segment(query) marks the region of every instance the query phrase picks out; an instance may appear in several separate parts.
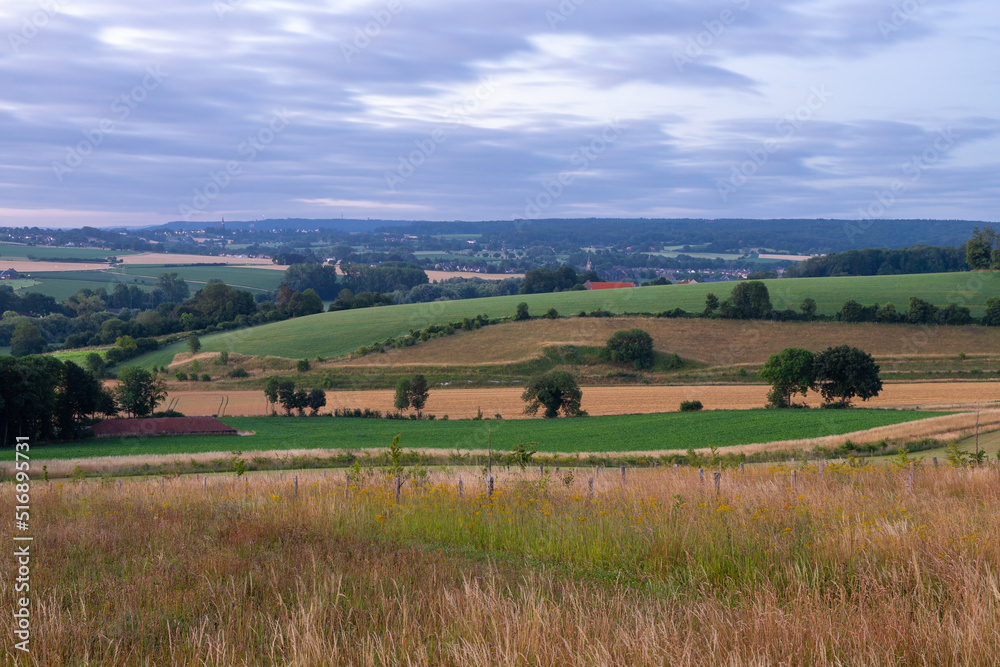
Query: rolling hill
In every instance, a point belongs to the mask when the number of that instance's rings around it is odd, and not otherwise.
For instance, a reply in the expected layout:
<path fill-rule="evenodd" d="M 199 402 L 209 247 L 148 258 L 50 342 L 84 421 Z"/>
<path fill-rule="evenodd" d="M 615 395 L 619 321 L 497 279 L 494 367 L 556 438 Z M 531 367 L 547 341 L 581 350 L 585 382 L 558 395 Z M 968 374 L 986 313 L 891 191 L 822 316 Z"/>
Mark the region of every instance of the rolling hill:
<path fill-rule="evenodd" d="M 492 317 L 511 316 L 520 301 L 528 303 L 531 315 L 542 315 L 550 306 L 564 316 L 598 309 L 618 313 L 658 312 L 678 307 L 690 311 L 702 311 L 707 293 L 714 293 L 721 299 L 727 298 L 736 282 L 599 291 L 579 291 L 548 294 L 523 295 L 404 305 L 326 313 L 202 337 L 203 352 L 222 351 L 293 358 L 334 357 L 347 354 L 374 341 L 397 337 L 432 324 L 459 320 L 482 313 Z M 809 278 L 766 281 L 775 309 L 796 308 L 807 296 L 816 299 L 819 313 L 834 314 L 846 300 L 853 298 L 864 304 L 894 302 L 903 310 L 911 295 L 941 306 L 954 302 L 968 306 L 975 315 L 982 315 L 986 298 L 1000 293 L 1000 272 L 979 272 L 839 278 Z M 133 362 L 147 367 L 168 364 L 175 354 L 186 350 L 185 343 L 177 343 L 138 358 Z"/>

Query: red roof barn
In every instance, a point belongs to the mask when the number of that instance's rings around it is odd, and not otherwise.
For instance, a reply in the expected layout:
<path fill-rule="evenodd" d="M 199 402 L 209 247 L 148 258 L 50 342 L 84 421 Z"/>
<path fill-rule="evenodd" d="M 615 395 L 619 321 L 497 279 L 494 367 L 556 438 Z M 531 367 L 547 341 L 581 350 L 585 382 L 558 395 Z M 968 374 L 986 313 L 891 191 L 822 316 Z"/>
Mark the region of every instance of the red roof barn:
<path fill-rule="evenodd" d="M 162 418 L 116 419 L 105 419 L 91 428 L 96 437 L 158 436 L 163 435 L 237 435 L 237 430 L 212 417 L 166 417 Z"/>
<path fill-rule="evenodd" d="M 612 289 L 627 288 L 634 288 L 636 285 L 630 282 L 593 282 L 588 280 L 588 281 L 584 283 L 584 287 L 588 290 Z"/>

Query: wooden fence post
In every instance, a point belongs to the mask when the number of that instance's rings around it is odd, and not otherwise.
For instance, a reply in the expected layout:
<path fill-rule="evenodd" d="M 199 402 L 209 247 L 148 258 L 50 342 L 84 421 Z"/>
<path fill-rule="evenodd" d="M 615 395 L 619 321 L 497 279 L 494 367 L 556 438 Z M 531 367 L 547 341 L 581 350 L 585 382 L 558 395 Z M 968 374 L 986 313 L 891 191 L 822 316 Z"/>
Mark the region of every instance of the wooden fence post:
<path fill-rule="evenodd" d="M 791 474 L 791 485 L 793 492 L 797 492 L 797 471 L 794 469 L 792 469 Z"/>
<path fill-rule="evenodd" d="M 673 471 L 675 478 L 677 477 L 678 473 L 678 467 L 679 467 L 677 463 L 674 463 L 673 466 Z"/>
<path fill-rule="evenodd" d="M 906 478 L 906 490 L 908 494 L 913 494 L 914 479 L 915 471 L 915 465 L 912 460 L 909 465 L 909 469 Z"/>
<path fill-rule="evenodd" d="M 298 477 L 297 474 L 294 478 L 294 496 L 298 498 Z"/>
<path fill-rule="evenodd" d="M 740 470 L 741 474 L 744 474 L 745 472 L 745 464 L 746 463 L 742 462 L 740 464 Z"/>
<path fill-rule="evenodd" d="M 938 461 L 937 457 L 933 457 L 933 463 L 935 468 L 938 468 Z"/>
<path fill-rule="evenodd" d="M 203 484 L 203 491 L 207 491 L 207 476 L 202 478 Z"/>
<path fill-rule="evenodd" d="M 544 476 L 544 465 L 539 465 L 539 473 L 540 477 Z"/>
<path fill-rule="evenodd" d="M 699 481 L 702 486 L 704 485 L 704 470 L 703 468 L 699 468 Z"/>
<path fill-rule="evenodd" d="M 589 492 L 588 497 L 592 499 L 594 496 L 594 477 L 590 477 L 589 480 Z"/>
<path fill-rule="evenodd" d="M 623 464 L 620 469 L 622 480 L 624 483 L 626 476 L 626 468 Z"/>
<path fill-rule="evenodd" d="M 459 477 L 458 482 L 458 497 L 461 498 L 463 497 L 463 481 L 461 477 Z"/>
<path fill-rule="evenodd" d="M 397 476 L 395 479 L 396 485 L 395 497 L 397 503 L 400 501 L 402 482 L 401 476 Z"/>
<path fill-rule="evenodd" d="M 346 472 L 345 477 L 346 477 L 345 490 L 345 498 L 346 500 L 349 496 L 349 488 L 351 480 L 350 478 L 350 474 Z"/>
<path fill-rule="evenodd" d="M 491 499 L 494 491 L 494 478 L 491 474 L 488 479 L 488 485 L 487 490 L 488 494 L 488 498 Z"/>
<path fill-rule="evenodd" d="M 715 490 L 717 496 L 719 495 L 720 491 L 721 476 L 722 476 L 721 472 L 714 472 L 713 474 Z"/>

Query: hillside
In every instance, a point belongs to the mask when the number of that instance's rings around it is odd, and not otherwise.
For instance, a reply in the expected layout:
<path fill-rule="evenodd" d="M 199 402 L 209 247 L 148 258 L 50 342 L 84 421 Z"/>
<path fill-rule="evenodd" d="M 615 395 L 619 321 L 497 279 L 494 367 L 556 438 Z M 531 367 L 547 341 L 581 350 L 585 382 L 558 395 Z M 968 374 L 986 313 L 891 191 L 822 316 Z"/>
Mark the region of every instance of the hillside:
<path fill-rule="evenodd" d="M 616 313 L 657 312 L 675 308 L 696 311 L 703 310 L 706 295 L 712 293 L 725 300 L 737 282 L 690 285 L 677 285 L 591 292 L 584 291 L 501 297 L 394 306 L 319 314 L 236 331 L 202 337 L 203 352 L 224 351 L 295 358 L 334 357 L 347 354 L 374 341 L 396 337 L 432 324 L 459 320 L 481 314 L 496 317 L 513 315 L 518 302 L 527 302 L 532 315 L 542 315 L 550 306 L 565 316 L 583 311 L 604 310 Z M 1000 272 L 978 272 L 892 276 L 784 279 L 766 281 L 774 308 L 797 308 L 805 298 L 813 298 L 818 303 L 818 312 L 831 315 L 837 312 L 846 300 L 853 298 L 865 304 L 893 302 L 904 308 L 910 296 L 916 296 L 942 307 L 956 301 L 968 306 L 975 315 L 982 315 L 987 297 L 1000 293 Z M 145 366 L 168 364 L 176 353 L 186 350 L 184 343 L 177 343 L 139 358 L 137 362 Z"/>

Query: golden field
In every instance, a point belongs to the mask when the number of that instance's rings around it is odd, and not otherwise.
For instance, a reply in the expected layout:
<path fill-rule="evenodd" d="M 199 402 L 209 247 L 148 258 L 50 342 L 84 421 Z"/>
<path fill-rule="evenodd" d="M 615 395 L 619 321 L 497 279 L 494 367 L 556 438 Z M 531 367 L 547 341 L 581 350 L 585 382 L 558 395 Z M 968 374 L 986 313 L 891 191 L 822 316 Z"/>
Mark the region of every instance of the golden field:
<path fill-rule="evenodd" d="M 439 470 L 405 483 L 398 503 L 384 471 L 360 468 L 347 489 L 342 474 L 304 473 L 294 476 L 261 475 L 71 484 L 32 482 L 32 653 L 15 657 L 10 631 L 0 635 L 4 664 L 197 665 L 665 665 L 990 665 L 1000 653 L 1000 469 L 917 466 L 910 485 L 906 469 L 839 466 L 796 468 L 772 467 L 722 471 L 718 495 L 709 469 L 704 484 L 692 468 L 614 471 L 496 472 L 495 494 L 487 498 L 483 477 L 469 470 Z M 1 577 L 0 604 L 9 609 L 15 603 L 11 577 Z M 11 494 L 4 493 L 1 511 L 12 513 Z"/>

